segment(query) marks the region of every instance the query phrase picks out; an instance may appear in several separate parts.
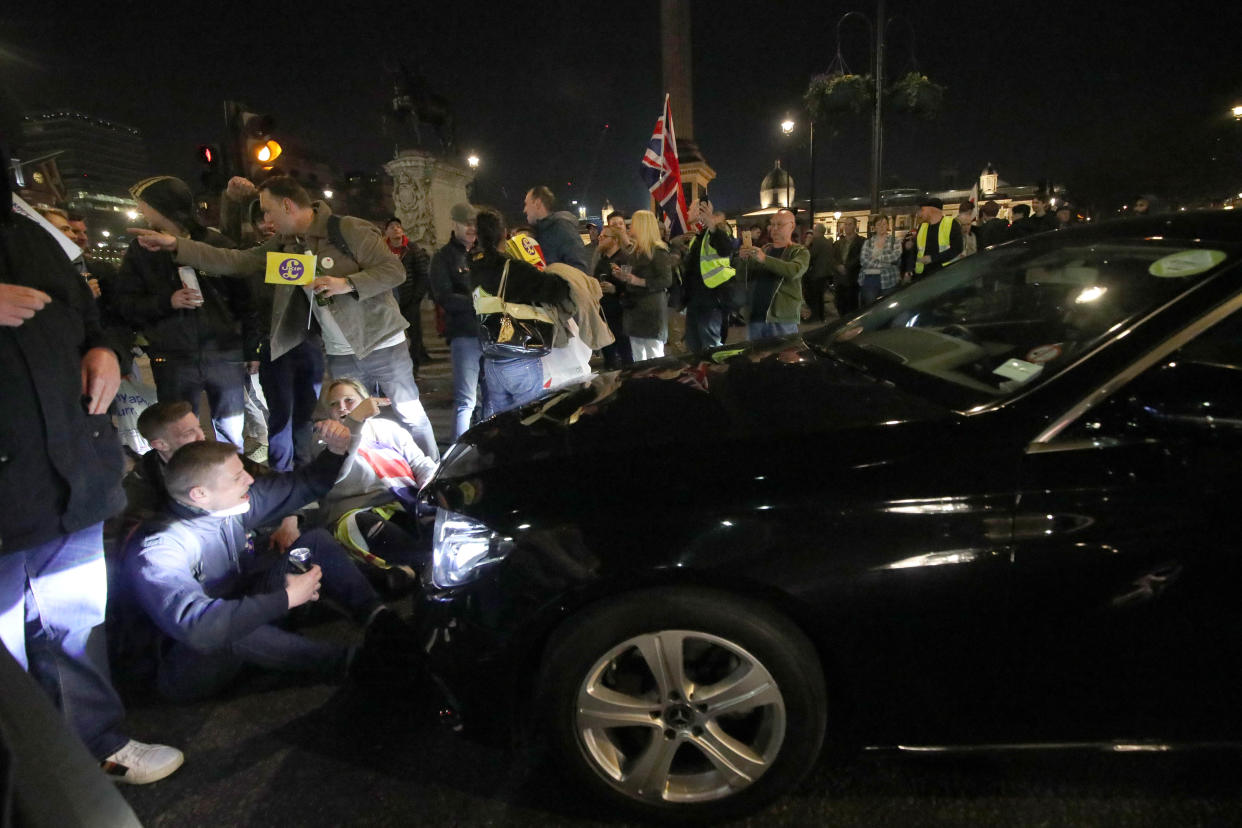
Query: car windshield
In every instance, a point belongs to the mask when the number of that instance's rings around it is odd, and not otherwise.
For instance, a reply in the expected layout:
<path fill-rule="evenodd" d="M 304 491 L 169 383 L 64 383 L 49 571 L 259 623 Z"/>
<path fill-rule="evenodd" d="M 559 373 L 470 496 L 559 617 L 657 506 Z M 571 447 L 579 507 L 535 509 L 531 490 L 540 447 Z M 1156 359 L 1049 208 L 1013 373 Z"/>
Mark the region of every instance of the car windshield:
<path fill-rule="evenodd" d="M 829 353 L 874 373 L 899 381 L 901 376 L 930 378 L 948 400 L 965 405 L 999 399 L 1049 379 L 1131 320 L 1147 314 L 1219 269 L 1229 257 L 1221 247 L 1153 239 L 1083 239 L 1075 244 L 1070 237 L 1050 234 L 1016 245 L 1008 245 L 963 259 L 936 275 L 885 298 L 865 312 L 807 337 Z"/>

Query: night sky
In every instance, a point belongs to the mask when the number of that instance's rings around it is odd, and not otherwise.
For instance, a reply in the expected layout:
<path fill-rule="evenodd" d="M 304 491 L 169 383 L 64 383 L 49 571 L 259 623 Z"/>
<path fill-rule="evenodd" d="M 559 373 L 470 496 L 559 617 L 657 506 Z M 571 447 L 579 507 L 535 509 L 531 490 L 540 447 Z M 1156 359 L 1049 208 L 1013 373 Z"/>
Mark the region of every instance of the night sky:
<path fill-rule="evenodd" d="M 384 63 L 416 59 L 435 90 L 455 101 L 460 146 L 482 156 L 479 197 L 514 213 L 531 183 L 548 183 L 562 199 L 610 200 L 628 212 L 647 203 L 637 164 L 662 103 L 657 0 L 607 3 L 337 3 L 304 19 L 258 13 L 276 5 L 220 3 L 176 4 L 177 17 L 147 3 L 42 4 L 9 2 L 0 14 L 0 76 L 27 109 L 68 107 L 135 126 L 145 134 L 153 172 L 195 177 L 194 146 L 221 138 L 223 99 L 238 98 L 278 118 L 277 137 L 293 137 L 336 161 L 338 169 L 376 169 L 393 154 L 380 122 L 389 100 Z M 889 3 L 888 76 L 916 67 L 948 88 L 943 114 L 932 123 L 895 115 L 886 121 L 885 186 L 940 187 L 944 170 L 957 170 L 954 182 L 965 187 L 989 160 L 1011 184 L 1053 179 L 1100 209 L 1142 193 L 1242 192 L 1242 128 L 1225 111 L 1242 97 L 1241 12 L 1222 5 L 1094 2 Z M 787 139 L 776 126 L 786 112 L 797 114 L 808 79 L 831 63 L 836 51 L 835 23 L 846 10 L 874 11 L 874 3 L 696 2 L 692 2 L 696 141 L 720 176 L 712 187 L 715 202 L 733 212 L 756 206 L 759 181 L 781 157 L 806 197 L 808 161 L 804 132 Z M 817 127 L 817 195 L 866 195 L 870 128 L 863 117 Z M 842 54 L 852 70 L 868 71 L 867 26 L 854 20 L 843 28 Z"/>

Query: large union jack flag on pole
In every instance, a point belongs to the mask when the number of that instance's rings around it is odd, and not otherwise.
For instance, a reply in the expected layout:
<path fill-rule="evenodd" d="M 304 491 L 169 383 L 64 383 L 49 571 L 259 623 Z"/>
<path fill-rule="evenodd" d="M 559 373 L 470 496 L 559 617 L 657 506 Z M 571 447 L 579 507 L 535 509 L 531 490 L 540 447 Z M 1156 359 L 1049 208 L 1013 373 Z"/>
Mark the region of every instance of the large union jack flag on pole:
<path fill-rule="evenodd" d="M 643 175 L 655 200 L 660 206 L 669 224 L 670 236 L 682 235 L 688 231 L 688 223 L 682 185 L 673 123 L 668 94 L 666 94 L 663 111 L 655 126 L 653 133 L 641 162 Z"/>

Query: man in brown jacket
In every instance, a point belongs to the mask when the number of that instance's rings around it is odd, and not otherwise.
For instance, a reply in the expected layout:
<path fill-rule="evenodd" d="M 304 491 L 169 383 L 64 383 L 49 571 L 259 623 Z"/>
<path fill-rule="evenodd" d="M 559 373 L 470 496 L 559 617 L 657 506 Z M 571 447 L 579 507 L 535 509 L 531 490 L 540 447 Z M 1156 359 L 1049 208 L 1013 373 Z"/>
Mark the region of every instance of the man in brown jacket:
<path fill-rule="evenodd" d="M 308 286 L 276 285 L 271 324 L 271 357 L 273 361 L 305 339 L 312 322 L 318 325 L 324 341 L 329 375 L 354 377 L 370 387 L 379 386 L 421 449 L 434 460 L 440 456 L 430 422 L 420 401 L 405 336 L 406 322 L 391 291 L 405 280 L 404 267 L 388 249 L 378 229 L 369 222 L 351 217 L 334 218 L 327 203 L 313 202 L 298 182 L 287 176 L 275 176 L 259 185 L 259 200 L 266 220 L 275 230 L 275 236 L 248 251 L 223 250 L 150 230 L 130 229 L 146 249 L 172 251 L 177 262 L 222 275 L 246 275 L 265 272 L 268 252 L 307 253 L 317 256 L 315 281 Z"/>

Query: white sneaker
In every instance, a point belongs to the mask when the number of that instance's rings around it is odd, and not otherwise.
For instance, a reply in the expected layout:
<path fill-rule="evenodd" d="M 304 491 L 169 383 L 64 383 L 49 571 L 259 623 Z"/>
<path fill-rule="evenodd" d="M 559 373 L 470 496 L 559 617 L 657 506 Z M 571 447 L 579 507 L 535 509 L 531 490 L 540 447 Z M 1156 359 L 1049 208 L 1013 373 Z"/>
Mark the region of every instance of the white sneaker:
<path fill-rule="evenodd" d="M 178 769 L 184 761 L 184 755 L 180 750 L 165 745 L 149 744 L 130 739 L 124 746 L 101 762 L 101 766 L 105 773 L 116 782 L 139 785 L 152 783 L 168 776 Z"/>

